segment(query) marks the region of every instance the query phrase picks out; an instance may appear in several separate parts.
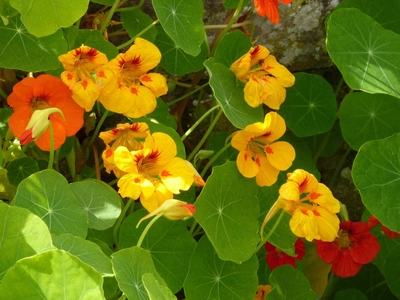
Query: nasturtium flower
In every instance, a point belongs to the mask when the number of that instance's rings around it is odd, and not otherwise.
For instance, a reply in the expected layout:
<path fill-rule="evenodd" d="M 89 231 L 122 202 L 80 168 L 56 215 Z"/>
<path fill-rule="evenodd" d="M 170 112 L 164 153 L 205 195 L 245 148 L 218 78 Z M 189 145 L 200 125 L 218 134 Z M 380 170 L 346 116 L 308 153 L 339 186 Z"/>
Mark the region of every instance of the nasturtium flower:
<path fill-rule="evenodd" d="M 90 111 L 93 107 L 95 102 L 98 98 L 100 93 L 100 86 L 97 85 L 95 80 L 96 70 L 108 62 L 106 55 L 95 49 L 87 46 L 82 46 L 80 47 L 60 56 L 59 59 L 65 70 L 61 75 L 61 78 L 66 85 L 72 90 L 72 97 L 77 103 L 87 111 Z"/>
<path fill-rule="evenodd" d="M 265 300 L 266 295 L 272 290 L 272 286 L 270 285 L 259 285 L 257 291 L 256 296 L 255 294 L 254 300 Z"/>
<path fill-rule="evenodd" d="M 310 241 L 314 239 L 329 242 L 333 241 L 337 236 L 340 222 L 336 214 L 340 211 L 340 203 L 332 194 L 328 187 L 321 183 L 318 183 L 317 179 L 312 174 L 300 169 L 298 169 L 287 175 L 288 179 L 280 188 L 279 193 L 280 195 L 277 201 L 277 205 L 288 213 L 292 215 L 289 225 L 293 233 L 298 236 Z"/>
<path fill-rule="evenodd" d="M 305 254 L 305 246 L 303 241 L 299 237 L 294 244 L 295 250 L 295 254 L 298 256 L 291 256 L 285 253 L 281 250 L 275 247 L 275 246 L 268 242 L 264 245 L 267 252 L 266 259 L 267 264 L 271 270 L 272 270 L 279 266 L 289 264 L 296 270 L 296 261 L 302 260 Z"/>
<path fill-rule="evenodd" d="M 54 150 L 58 149 L 65 141 L 66 137 L 72 136 L 76 134 L 83 124 L 83 115 L 84 111 L 72 98 L 70 89 L 58 78 L 51 75 L 44 74 L 34 78 L 25 78 L 13 87 L 13 91 L 9 96 L 7 100 L 8 104 L 14 111 L 9 120 L 9 127 L 13 134 L 19 139 L 22 137 L 24 143 L 34 140 L 37 146 L 44 151 L 50 151 L 50 135 L 49 122 L 51 122 L 53 132 Z M 37 112 L 41 110 L 45 112 Z"/>
<path fill-rule="evenodd" d="M 148 125 L 146 123 L 138 122 L 137 123 L 131 124 L 127 123 L 123 124 L 118 124 L 116 128 L 100 133 L 99 136 L 104 142 L 106 145 L 106 149 L 102 152 L 102 157 L 107 173 L 111 173 L 112 170 L 118 179 L 119 178 L 126 173 L 117 168 L 114 161 L 114 151 L 120 146 L 124 146 L 130 151 L 135 151 L 141 149 L 141 143 L 150 133 Z"/>
<path fill-rule="evenodd" d="M 156 67 L 159 63 L 161 59 L 161 53 L 155 45 L 145 39 L 137 38 L 132 46 L 124 53 L 119 54 L 116 58 L 112 60 L 97 72 L 97 78 L 102 86 L 102 90 L 99 99 L 106 109 L 133 118 L 139 118 L 154 111 L 156 104 L 156 98 L 167 93 L 168 89 L 165 77 L 158 73 L 148 73 L 148 71 Z"/>
<path fill-rule="evenodd" d="M 254 0 L 254 4 L 256 9 L 259 16 L 264 17 L 262 16 L 267 16 L 271 23 L 276 24 L 278 24 L 280 20 L 280 17 L 278 9 L 278 1 L 287 5 L 291 3 L 293 1 L 291 0 Z"/>
<path fill-rule="evenodd" d="M 362 265 L 370 263 L 377 255 L 380 249 L 380 245 L 375 236 L 371 234 L 367 223 L 361 222 L 356 222 L 346 221 L 340 223 L 340 228 L 338 236 L 333 242 L 315 241 L 316 245 L 316 249 L 319 257 L 327 263 L 332 265 L 332 272 L 336 275 L 343 278 L 347 277 L 354 276 L 359 272 L 362 267 Z"/>
<path fill-rule="evenodd" d="M 396 238 L 400 238 L 400 233 L 393 231 L 386 227 L 387 226 L 382 225 L 380 228 L 381 231 L 390 239 Z M 368 227 L 371 228 L 372 228 L 380 224 L 380 222 L 375 216 L 371 215 L 368 219 Z"/>
<path fill-rule="evenodd" d="M 114 152 L 114 161 L 116 166 L 126 174 L 121 177 L 118 182 L 119 192 L 122 197 L 129 197 L 136 200 L 140 198 L 142 205 L 150 212 L 160 207 L 163 202 L 172 198 L 173 194 L 178 194 L 182 190 L 188 190 L 192 184 L 194 179 L 194 173 L 183 159 L 176 157 L 177 151 L 176 144 L 170 136 L 164 133 L 156 132 L 146 138 L 139 150 L 135 151 L 129 151 L 125 146 L 119 146 Z"/>
<path fill-rule="evenodd" d="M 247 103 L 252 107 L 257 107 L 263 103 L 270 107 L 271 109 L 278 110 L 286 97 L 286 89 L 284 88 L 290 87 L 295 83 L 295 77 L 284 66 L 277 62 L 276 58 L 272 55 L 268 49 L 261 45 L 250 48 L 249 52 L 244 55 L 233 63 L 230 68 L 238 79 L 245 83 L 244 93 L 244 97 Z"/>
<path fill-rule="evenodd" d="M 271 112 L 266 115 L 263 123 L 259 122 L 246 126 L 245 130 L 240 130 L 234 134 L 231 142 L 233 148 L 240 150 L 236 162 L 239 170 L 242 175 L 247 178 L 251 178 L 256 177 L 256 181 L 259 186 L 272 186 L 277 180 L 279 172 L 283 170 L 287 170 L 292 164 L 295 157 L 295 150 L 288 142 L 274 142 L 278 139 L 285 133 L 286 129 L 285 121 L 280 115 L 275 112 Z"/>

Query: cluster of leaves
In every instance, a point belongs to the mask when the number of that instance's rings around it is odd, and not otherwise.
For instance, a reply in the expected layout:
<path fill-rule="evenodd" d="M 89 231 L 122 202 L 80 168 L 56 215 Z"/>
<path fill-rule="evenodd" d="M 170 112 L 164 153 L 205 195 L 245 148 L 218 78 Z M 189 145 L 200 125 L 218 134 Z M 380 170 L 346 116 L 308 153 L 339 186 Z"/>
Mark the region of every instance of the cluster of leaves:
<path fill-rule="evenodd" d="M 10 204 L 0 203 L 0 295 L 8 299 L 44 298 L 49 299 L 117 299 L 123 294 L 130 299 L 172 299 L 183 288 L 186 299 L 253 299 L 258 285 L 269 283 L 274 287 L 266 299 L 317 299 L 316 286 L 325 284 L 312 277 L 311 257 L 296 270 L 290 267 L 280 267 L 271 272 L 265 266 L 265 254 L 258 244 L 260 224 L 277 197 L 279 185 L 286 179 L 283 173 L 273 187 L 259 188 L 253 179 L 242 178 L 234 162 L 238 153 L 224 142 L 231 132 L 213 132 L 208 139 L 208 147 L 213 153 L 202 174 L 212 165 L 212 172 L 198 197 L 194 189 L 181 194 L 177 198 L 197 205 L 194 220 L 184 222 L 158 219 L 138 247 L 138 242 L 148 220 L 136 229 L 136 224 L 147 213 L 140 209 L 133 212 L 110 186 L 95 178 L 95 170 L 85 161 L 81 177 L 89 179 L 68 183 L 66 177 L 55 170 L 42 170 L 44 154 L 32 147 L 24 153 L 6 137 L 9 108 L 0 110 L 0 133 L 2 140 L 0 191 L 2 199 L 12 200 Z M 396 120 L 399 111 L 400 59 L 397 53 L 400 46 L 399 2 L 394 0 L 345 0 L 326 21 L 328 53 L 352 91 L 337 106 L 337 94 L 322 76 L 296 72 L 296 84 L 287 90 L 287 97 L 279 112 L 283 116 L 290 131 L 283 137 L 296 148 L 296 159 L 289 171 L 300 167 L 320 177 L 315 163 L 319 156 L 332 156 L 344 141 L 358 153 L 353 166 L 352 175 L 366 209 L 391 230 L 400 232 L 396 195 L 400 188 L 400 161 L 397 156 L 400 145 L 400 123 Z M 100 50 L 112 59 L 128 44 L 115 45 L 104 39 L 104 31 L 112 15 L 118 11 L 123 28 L 132 39 L 139 36 L 157 44 L 163 56 L 160 65 L 171 81 L 184 75 L 203 74 L 206 68 L 215 102 L 232 125 L 239 129 L 264 119 L 263 107 L 251 108 L 244 102 L 243 86 L 229 69 L 230 65 L 252 47 L 251 38 L 241 31 L 222 31 L 211 48 L 205 36 L 203 1 L 151 0 L 159 25 L 142 10 L 143 0 L 136 7 L 116 8 L 125 1 L 97 0 L 93 2 L 109 6 L 106 15 L 99 15 L 99 30 L 80 29 L 80 20 L 88 10 L 88 1 L 74 0 L 35 1 L 1 0 L 0 13 L 3 23 L 0 27 L 0 67 L 29 72 L 43 72 L 59 75 L 62 70 L 57 56 L 84 44 Z M 334 299 L 349 298 L 352 294 L 363 300 L 381 294 L 400 297 L 400 290 L 396 273 L 399 264 L 400 244 L 395 240 L 388 240 L 376 229 L 382 247 L 378 257 L 351 282 L 342 282 Z M 184 143 L 176 132 L 177 124 L 168 114 L 168 106 L 159 98 L 156 112 L 140 120 L 148 122 L 151 132 L 160 131 L 169 134 L 177 144 L 179 156 L 186 158 Z M 269 232 L 278 218 L 283 217 L 268 241 L 288 254 L 294 254 L 293 245 L 296 239 L 288 227 L 288 215 L 277 216 L 266 226 L 265 233 Z M 77 137 L 72 137 L 62 149 L 57 157 L 70 159 L 76 152 Z M 234 23 L 246 1 L 224 0 L 226 9 L 236 9 Z M 200 159 L 196 148 L 188 159 Z M 215 118 L 210 124 L 207 137 L 219 119 Z"/>

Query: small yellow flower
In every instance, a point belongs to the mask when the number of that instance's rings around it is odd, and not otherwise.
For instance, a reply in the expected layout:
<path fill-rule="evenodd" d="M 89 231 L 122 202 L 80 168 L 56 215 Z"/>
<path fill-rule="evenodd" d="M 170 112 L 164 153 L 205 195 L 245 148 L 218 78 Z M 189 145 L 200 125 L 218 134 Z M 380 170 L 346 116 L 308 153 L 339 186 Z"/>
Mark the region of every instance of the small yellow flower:
<path fill-rule="evenodd" d="M 156 98 L 167 93 L 168 89 L 165 77 L 157 73 L 148 73 L 148 71 L 156 67 L 161 59 L 161 53 L 155 45 L 141 38 L 137 38 L 133 44 L 126 53 L 122 53 L 112 60 L 96 73 L 99 84 L 103 87 L 99 99 L 106 109 L 133 118 L 138 118 L 150 113 L 156 108 Z"/>
<path fill-rule="evenodd" d="M 243 130 L 238 131 L 232 138 L 232 147 L 240 151 L 239 152 L 236 162 L 241 175 L 248 178 L 256 177 L 257 184 L 260 186 L 272 186 L 277 180 L 279 172 L 283 170 L 287 170 L 292 164 L 295 157 L 295 150 L 288 142 L 274 142 L 284 134 L 286 127 L 284 119 L 275 112 L 270 112 L 265 116 L 264 123 L 259 122 L 249 125 Z"/>
<path fill-rule="evenodd" d="M 140 149 L 136 151 L 129 151 L 126 147 L 122 146 L 118 147 L 114 152 L 114 161 L 116 166 L 122 171 L 126 173 L 118 180 L 119 193 L 124 197 L 129 197 L 135 199 L 139 198 L 143 206 L 150 212 L 156 209 L 166 200 L 172 198 L 173 194 L 177 194 L 182 190 L 188 190 L 192 184 L 194 179 L 194 172 L 186 163 L 183 159 L 176 157 L 177 151 L 176 144 L 170 136 L 164 133 L 156 132 L 146 138 Z"/>
<path fill-rule="evenodd" d="M 150 133 L 148 125 L 146 123 L 138 122 L 137 123 L 131 124 L 126 123 L 124 124 L 118 124 L 116 128 L 111 130 L 100 133 L 99 137 L 103 140 L 106 145 L 106 149 L 102 152 L 102 157 L 107 173 L 111 173 L 112 170 L 118 179 L 119 178 L 126 173 L 117 168 L 114 161 L 114 151 L 120 146 L 124 146 L 130 151 L 134 151 L 139 150 L 141 146 L 140 142 L 146 138 Z"/>
<path fill-rule="evenodd" d="M 276 58 L 272 55 L 268 49 L 262 46 L 257 46 L 250 49 L 249 52 L 244 55 L 232 64 L 230 68 L 235 74 L 237 78 L 246 84 L 244 90 L 244 96 L 247 103 L 253 107 L 257 107 L 263 103 L 275 110 L 278 110 L 285 99 L 286 95 L 286 88 L 292 86 L 295 81 L 295 77 L 284 66 L 277 62 Z"/>
<path fill-rule="evenodd" d="M 70 51 L 66 54 L 59 56 L 59 59 L 65 70 L 61 75 L 62 80 L 72 91 L 72 98 L 83 108 L 87 111 L 91 110 L 100 93 L 100 88 L 97 84 L 93 76 L 95 75 L 97 69 L 108 62 L 106 55 L 95 49 L 87 46 L 83 46 Z"/>
<path fill-rule="evenodd" d="M 292 215 L 289 225 L 293 233 L 310 241 L 314 239 L 330 242 L 336 238 L 339 230 L 339 220 L 336 214 L 340 211 L 340 203 L 332 194 L 328 187 L 321 183 L 318 183 L 317 179 L 312 174 L 300 169 L 296 169 L 293 173 L 289 173 L 287 182 L 281 186 L 279 193 L 278 206 L 282 208 L 287 212 Z"/>

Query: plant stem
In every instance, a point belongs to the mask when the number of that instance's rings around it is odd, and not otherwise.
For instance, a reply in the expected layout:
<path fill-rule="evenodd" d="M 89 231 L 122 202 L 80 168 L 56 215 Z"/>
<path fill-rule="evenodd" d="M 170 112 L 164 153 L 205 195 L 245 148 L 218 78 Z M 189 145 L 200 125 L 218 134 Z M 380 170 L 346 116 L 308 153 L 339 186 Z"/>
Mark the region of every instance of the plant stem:
<path fill-rule="evenodd" d="M 3 97 L 6 101 L 8 97 L 7 95 L 3 90 L 3 89 L 0 88 L 0 96 Z"/>
<path fill-rule="evenodd" d="M 118 244 L 119 239 L 118 238 L 119 229 L 121 225 L 121 224 L 125 218 L 126 213 L 133 202 L 134 200 L 131 198 L 129 198 L 128 202 L 127 202 L 122 211 L 119 217 L 116 222 L 115 226 L 113 230 L 113 236 L 115 245 L 117 246 Z"/>
<path fill-rule="evenodd" d="M 262 238 L 259 244 L 256 249 L 255 253 L 257 253 L 262 246 L 267 242 L 274 232 L 278 226 L 283 217 L 284 213 L 285 213 L 284 210 L 281 210 L 281 211 L 280 215 L 279 215 L 277 220 L 271 229 L 268 233 L 265 238 Z M 262 235 L 265 233 L 261 232 L 261 236 Z"/>
<path fill-rule="evenodd" d="M 53 169 L 54 157 L 54 134 L 52 124 L 50 120 L 49 125 L 49 129 L 50 137 L 49 135 L 50 141 L 50 147 L 49 160 L 47 169 Z"/>
<path fill-rule="evenodd" d="M 321 298 L 322 299 L 328 299 L 333 289 L 335 282 L 337 279 L 335 275 L 334 275 L 332 271 L 329 276 L 328 282 L 323 294 Z"/>
<path fill-rule="evenodd" d="M 109 112 L 107 109 L 102 116 L 100 120 L 95 129 L 95 131 L 89 142 L 87 146 L 89 148 L 93 143 L 97 137 L 99 133 L 100 129 L 106 118 Z"/>
<path fill-rule="evenodd" d="M 166 104 L 169 107 L 185 99 L 189 96 L 206 87 L 209 83 L 208 82 L 204 84 L 203 85 L 198 87 L 186 94 Z M 189 86 L 191 86 L 190 84 Z"/>
<path fill-rule="evenodd" d="M 187 159 L 189 161 L 191 161 L 195 155 L 200 149 L 204 143 L 207 139 L 210 134 L 218 121 L 218 120 L 222 114 L 222 109 L 220 109 L 218 113 L 212 122 L 204 135 L 193 151 L 191 153 Z"/>
<path fill-rule="evenodd" d="M 143 231 L 138 241 L 136 246 L 139 247 L 141 247 L 141 245 L 147 233 L 151 227 L 159 218 L 163 216 L 162 214 L 158 214 L 160 215 L 156 215 L 147 225 Z"/>
<path fill-rule="evenodd" d="M 341 169 L 347 157 L 351 151 L 352 150 L 350 146 L 348 148 L 340 160 L 335 169 L 334 173 L 331 178 L 328 184 L 328 186 L 331 190 L 335 183 L 337 176 L 338 176 Z"/>
<path fill-rule="evenodd" d="M 120 0 L 115 0 L 111 8 L 107 13 L 107 14 L 106 18 L 99 31 L 103 34 L 103 33 L 107 27 L 112 17 L 120 2 Z"/>
<path fill-rule="evenodd" d="M 204 26 L 205 30 L 213 30 L 224 29 L 230 24 L 222 24 L 220 25 L 206 25 Z M 254 23 L 251 21 L 247 21 L 240 23 L 236 23 L 231 26 L 231 28 L 239 28 L 248 25 L 252 25 L 254 28 Z"/>
<path fill-rule="evenodd" d="M 114 11 L 117 12 L 128 11 L 140 9 L 143 5 L 144 4 L 144 0 L 141 0 L 139 4 L 135 6 L 122 8 L 118 8 Z"/>
<path fill-rule="evenodd" d="M 119 50 L 124 48 L 132 44 L 137 37 L 139 37 L 156 25 L 159 23 L 159 20 L 156 20 L 132 38 L 128 41 L 116 47 Z"/>
<path fill-rule="evenodd" d="M 185 133 L 181 138 L 182 143 L 194 130 L 208 115 L 216 109 L 220 107 L 220 106 L 218 103 L 217 105 L 213 107 L 210 109 L 199 118 Z"/>
<path fill-rule="evenodd" d="M 205 177 L 204 176 L 208 169 L 218 157 L 228 149 L 231 145 L 230 143 L 226 143 L 224 147 L 219 150 L 209 161 L 203 169 L 201 173 L 201 177 Z"/>

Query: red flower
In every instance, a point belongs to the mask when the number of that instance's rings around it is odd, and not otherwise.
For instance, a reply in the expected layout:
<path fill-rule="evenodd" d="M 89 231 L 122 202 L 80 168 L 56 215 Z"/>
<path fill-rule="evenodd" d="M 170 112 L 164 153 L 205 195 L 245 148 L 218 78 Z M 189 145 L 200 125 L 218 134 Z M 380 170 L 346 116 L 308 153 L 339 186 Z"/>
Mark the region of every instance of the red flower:
<path fill-rule="evenodd" d="M 297 257 L 291 256 L 288 255 L 268 242 L 265 244 L 265 248 L 268 252 L 266 257 L 266 261 L 270 269 L 272 270 L 279 266 L 287 264 L 292 265 L 296 270 L 296 266 L 295 261 L 300 261 L 304 257 L 305 251 L 305 246 L 303 242 L 299 237 L 294 244 L 295 248 L 295 252 L 297 255 Z"/>
<path fill-rule="evenodd" d="M 291 0 L 254 0 L 254 4 L 257 11 L 258 15 L 262 17 L 266 15 L 270 21 L 270 22 L 274 24 L 278 24 L 280 20 L 280 18 L 278 8 L 278 1 L 283 3 L 287 5 L 291 3 L 293 1 Z"/>
<path fill-rule="evenodd" d="M 346 221 L 340 223 L 339 237 L 332 242 L 315 241 L 316 245 L 316 249 L 319 257 L 327 263 L 332 265 L 332 270 L 335 275 L 343 278 L 356 275 L 360 270 L 363 264 L 368 264 L 375 258 L 379 251 L 380 245 L 375 236 L 371 234 L 367 223 Z"/>
<path fill-rule="evenodd" d="M 385 226 L 382 225 L 380 229 L 381 229 L 381 231 L 385 233 L 389 238 L 390 239 L 396 238 L 400 238 L 400 233 L 396 232 L 391 230 Z M 376 225 L 380 224 L 380 222 L 375 216 L 371 215 L 368 219 L 368 224 L 369 228 L 375 227 Z"/>
<path fill-rule="evenodd" d="M 14 86 L 13 91 L 9 96 L 7 100 L 9 105 L 14 111 L 9 120 L 9 127 L 15 136 L 17 137 L 25 144 L 33 139 L 39 148 L 46 151 L 50 151 L 50 131 L 48 125 L 50 120 L 53 129 L 54 143 L 54 150 L 60 148 L 67 136 L 74 136 L 83 124 L 83 110 L 71 97 L 72 92 L 59 78 L 45 74 L 35 78 L 25 78 Z M 34 112 L 39 110 L 45 110 L 50 113 L 45 117 L 37 118 Z M 34 132 L 37 127 L 41 127 L 37 135 Z M 52 113 L 51 107 L 55 109 L 63 114 L 56 112 Z M 45 122 L 41 126 L 36 122 Z"/>

